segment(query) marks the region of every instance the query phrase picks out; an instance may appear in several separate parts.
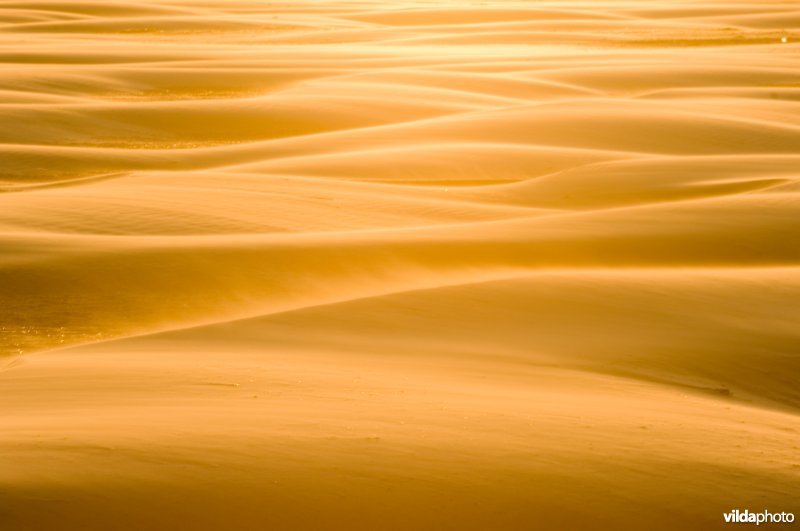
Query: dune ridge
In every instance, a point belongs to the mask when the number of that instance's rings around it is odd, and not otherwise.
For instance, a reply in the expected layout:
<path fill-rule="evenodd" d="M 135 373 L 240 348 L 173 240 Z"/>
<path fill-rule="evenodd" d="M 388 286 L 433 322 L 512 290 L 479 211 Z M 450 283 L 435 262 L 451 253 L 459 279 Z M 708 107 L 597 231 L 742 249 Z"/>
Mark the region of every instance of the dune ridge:
<path fill-rule="evenodd" d="M 722 513 L 735 509 L 800 512 L 800 331 L 800 194 L 800 11 L 793 2 L 632 0 L 590 2 L 306 0 L 282 2 L 0 0 L 0 489 L 0 528 L 10 531 L 348 529 L 711 529 L 724 527 Z"/>

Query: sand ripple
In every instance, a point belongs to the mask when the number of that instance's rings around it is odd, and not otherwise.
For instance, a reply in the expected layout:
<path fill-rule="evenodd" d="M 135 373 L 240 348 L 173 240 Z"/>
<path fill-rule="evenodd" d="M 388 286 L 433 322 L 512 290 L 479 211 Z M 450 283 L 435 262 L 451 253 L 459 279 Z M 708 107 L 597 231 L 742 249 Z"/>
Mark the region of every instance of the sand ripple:
<path fill-rule="evenodd" d="M 0 525 L 4 530 L 523 529 L 708 529 L 723 525 L 721 513 L 738 508 L 800 511 L 800 390 L 800 216 L 800 12 L 792 2 L 572 2 L 249 1 L 77 2 L 0 2 L 0 485 Z"/>

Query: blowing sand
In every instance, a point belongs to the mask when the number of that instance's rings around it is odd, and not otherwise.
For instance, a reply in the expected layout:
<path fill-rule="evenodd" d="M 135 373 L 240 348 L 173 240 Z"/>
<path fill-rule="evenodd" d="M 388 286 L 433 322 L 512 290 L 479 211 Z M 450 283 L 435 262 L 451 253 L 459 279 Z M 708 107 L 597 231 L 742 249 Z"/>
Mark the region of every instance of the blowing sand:
<path fill-rule="evenodd" d="M 795 1 L 505 1 L 299 0 L 288 2 L 179 0 L 130 2 L 0 1 L 0 528 L 4 531 L 705 529 L 725 527 L 722 513 L 735 509 L 800 512 L 800 11 Z"/>

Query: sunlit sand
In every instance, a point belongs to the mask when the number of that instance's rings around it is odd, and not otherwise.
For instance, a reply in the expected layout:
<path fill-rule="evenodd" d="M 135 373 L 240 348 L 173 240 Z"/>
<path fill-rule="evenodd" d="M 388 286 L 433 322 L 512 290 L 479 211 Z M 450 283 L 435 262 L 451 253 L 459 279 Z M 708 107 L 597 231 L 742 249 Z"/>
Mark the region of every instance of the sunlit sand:
<path fill-rule="evenodd" d="M 0 527 L 3 531 L 707 529 L 725 526 L 722 514 L 733 509 L 800 511 L 800 7 L 791 1 L 501 1 L 304 0 L 281 2 L 179 0 L 112 2 L 0 1 Z"/>

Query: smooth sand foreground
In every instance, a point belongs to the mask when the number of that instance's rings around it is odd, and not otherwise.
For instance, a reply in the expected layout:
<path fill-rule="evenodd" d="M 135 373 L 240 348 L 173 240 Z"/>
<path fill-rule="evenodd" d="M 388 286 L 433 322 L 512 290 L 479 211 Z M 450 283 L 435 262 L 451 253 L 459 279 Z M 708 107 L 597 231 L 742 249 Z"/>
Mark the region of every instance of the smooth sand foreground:
<path fill-rule="evenodd" d="M 722 514 L 734 509 L 800 513 L 800 10 L 795 1 L 511 1 L 300 0 L 289 2 L 175 0 L 134 2 L 0 1 L 0 527 L 3 531 L 709 529 L 726 527 Z"/>

